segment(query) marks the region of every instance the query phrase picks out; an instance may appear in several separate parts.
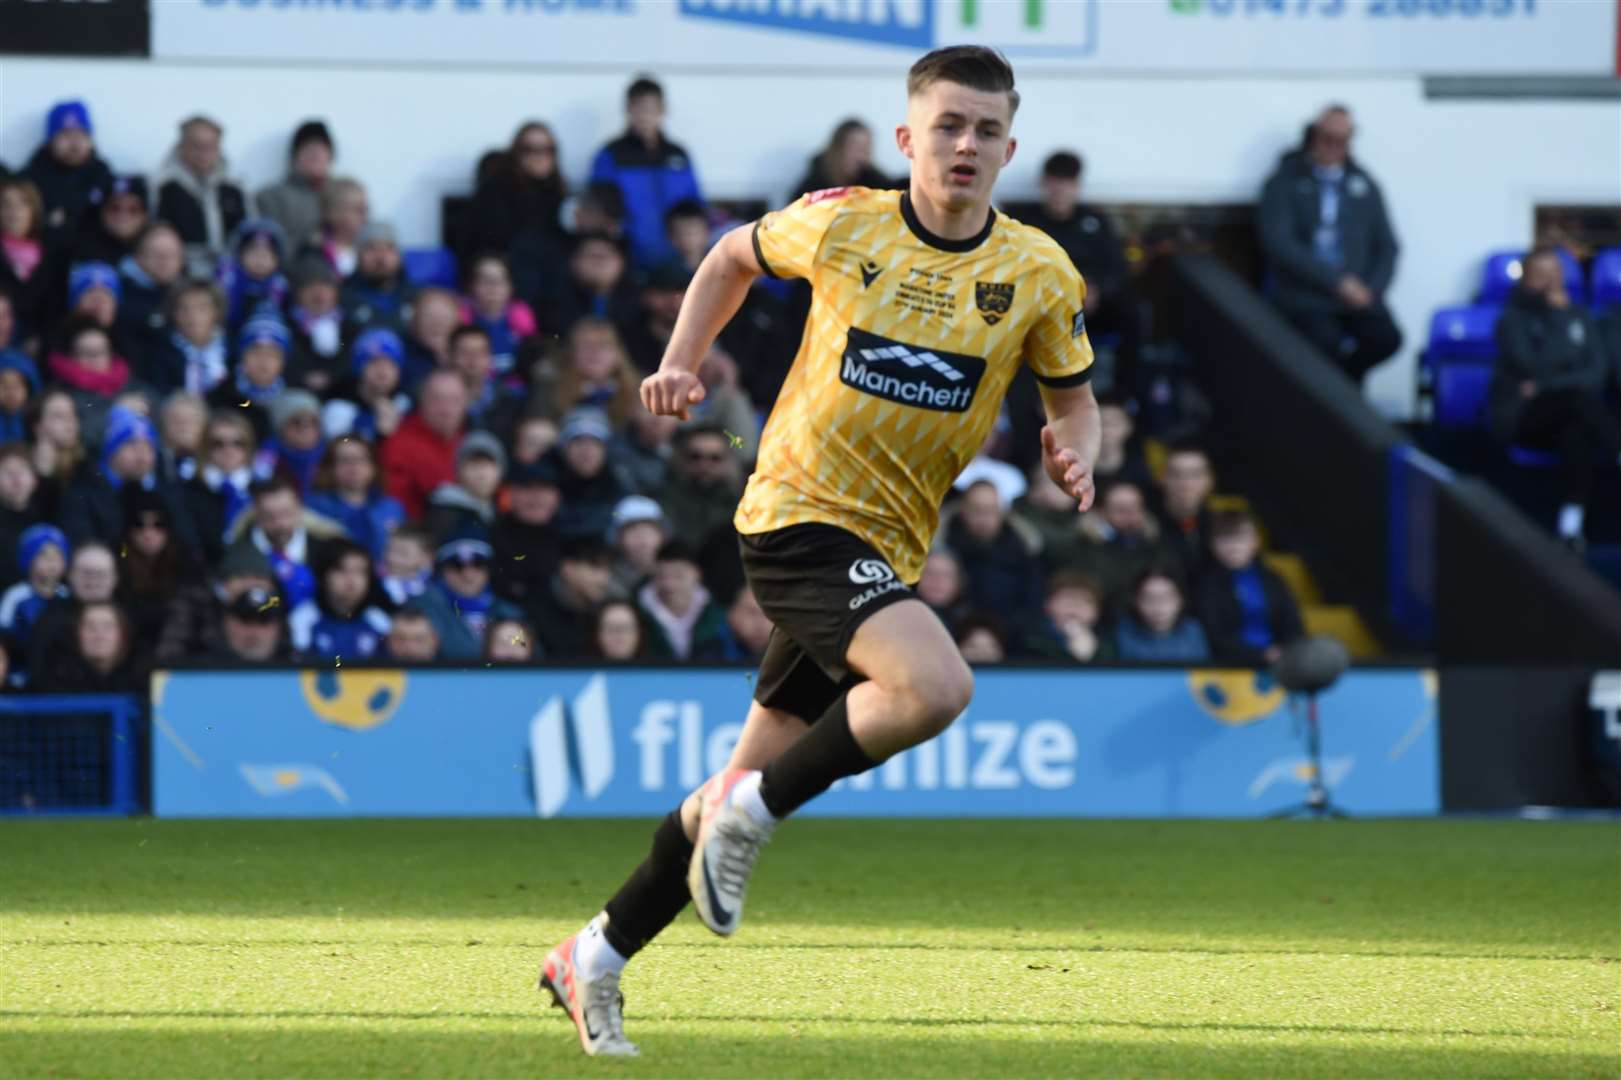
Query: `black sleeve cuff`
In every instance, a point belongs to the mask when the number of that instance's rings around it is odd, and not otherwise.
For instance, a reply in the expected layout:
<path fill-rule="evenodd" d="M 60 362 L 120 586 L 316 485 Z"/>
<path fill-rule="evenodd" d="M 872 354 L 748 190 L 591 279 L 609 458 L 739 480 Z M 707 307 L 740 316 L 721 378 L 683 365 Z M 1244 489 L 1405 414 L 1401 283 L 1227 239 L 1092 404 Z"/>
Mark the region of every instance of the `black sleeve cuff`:
<path fill-rule="evenodd" d="M 759 238 L 759 231 L 760 225 L 758 221 L 752 227 L 751 237 L 754 253 L 762 272 L 768 277 L 778 279 L 779 275 L 773 270 L 764 256 Z"/>
<path fill-rule="evenodd" d="M 1046 386 L 1057 389 L 1065 389 L 1077 387 L 1086 384 L 1092 379 L 1093 367 L 1089 365 L 1086 369 L 1070 375 L 1057 377 L 1050 377 L 1035 373 L 1036 380 Z"/>

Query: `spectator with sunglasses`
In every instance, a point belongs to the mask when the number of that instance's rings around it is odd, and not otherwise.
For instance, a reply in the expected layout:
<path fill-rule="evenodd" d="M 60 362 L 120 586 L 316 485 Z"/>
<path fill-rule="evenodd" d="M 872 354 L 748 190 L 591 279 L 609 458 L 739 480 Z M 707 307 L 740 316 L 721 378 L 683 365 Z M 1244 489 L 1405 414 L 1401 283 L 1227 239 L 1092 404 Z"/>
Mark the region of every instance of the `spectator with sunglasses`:
<path fill-rule="evenodd" d="M 492 548 L 480 531 L 468 529 L 446 540 L 436 552 L 436 574 L 426 590 L 413 602 L 427 614 L 440 641 L 440 654 L 444 659 L 468 660 L 480 658 L 485 629 L 491 622 L 509 619 L 522 619 L 522 614 L 514 605 L 497 597 L 491 587 Z"/>
<path fill-rule="evenodd" d="M 659 500 L 673 535 L 701 547 L 717 529 L 729 527 L 741 493 L 735 452 L 724 430 L 714 425 L 697 425 L 683 431 L 677 436 L 670 474 Z"/>

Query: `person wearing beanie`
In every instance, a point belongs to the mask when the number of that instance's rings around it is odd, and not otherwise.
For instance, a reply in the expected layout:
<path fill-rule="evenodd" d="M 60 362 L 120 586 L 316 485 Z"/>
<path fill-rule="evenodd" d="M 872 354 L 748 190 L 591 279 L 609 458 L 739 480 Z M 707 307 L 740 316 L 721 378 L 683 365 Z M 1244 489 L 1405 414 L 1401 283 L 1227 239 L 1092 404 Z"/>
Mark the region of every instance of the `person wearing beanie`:
<path fill-rule="evenodd" d="M 251 619 L 280 623 L 285 617 L 275 575 L 268 558 L 250 543 L 231 548 L 219 562 L 209 582 L 183 585 L 169 608 L 154 652 L 159 662 L 198 658 L 214 653 L 226 636 L 224 624 L 227 610 L 248 597 L 254 602 L 241 604 L 238 609 Z"/>
<path fill-rule="evenodd" d="M 558 472 L 563 503 L 558 519 L 558 528 L 564 535 L 606 537 L 611 527 L 614 508 L 627 493 L 613 470 L 608 467 L 607 448 L 612 433 L 606 415 L 597 408 L 580 407 L 565 416 L 557 447 L 549 451 L 546 458 Z"/>
<path fill-rule="evenodd" d="M 514 464 L 506 476 L 508 509 L 496 520 L 491 537 L 494 554 L 493 585 L 498 594 L 525 608 L 548 588 L 560 551 L 560 539 L 554 524 L 562 500 L 555 467 L 542 460 L 527 464 Z"/>
<path fill-rule="evenodd" d="M 14 664 L 28 653 L 32 632 L 39 618 L 51 601 L 69 596 L 64 582 L 70 545 L 62 530 L 51 524 L 40 524 L 23 531 L 18 542 L 16 559 L 23 578 L 0 596 L 0 629 L 12 643 Z"/>
<path fill-rule="evenodd" d="M 129 349 L 129 357 L 139 377 L 165 391 L 179 388 L 179 383 L 171 385 L 167 376 L 171 369 L 170 342 L 171 326 L 166 309 L 172 293 L 181 282 L 184 265 L 182 244 L 176 231 L 165 222 L 153 222 L 144 227 L 134 241 L 132 252 L 118 261 L 120 292 L 116 330 Z"/>
<path fill-rule="evenodd" d="M 112 331 L 117 321 L 121 284 L 117 269 L 108 263 L 91 262 L 76 264 L 70 268 L 67 287 L 68 316 L 86 316 L 103 328 Z"/>
<path fill-rule="evenodd" d="M 26 413 L 29 405 L 40 389 L 40 379 L 37 367 L 31 358 L 19 350 L 0 348 L 0 444 L 29 441 Z"/>
<path fill-rule="evenodd" d="M 288 381 L 323 396 L 334 395 L 349 373 L 349 362 L 344 350 L 345 340 L 344 313 L 340 304 L 340 279 L 329 263 L 317 253 L 306 250 L 295 257 L 289 271 L 291 290 L 287 313 L 293 346 L 288 361 Z"/>
<path fill-rule="evenodd" d="M 14 553 L 22 533 L 47 518 L 47 499 L 38 474 L 34 469 L 28 446 L 22 443 L 0 443 L 0 553 Z M 0 558 L 0 593 L 25 576 L 13 558 Z"/>
<path fill-rule="evenodd" d="M 335 156 L 334 142 L 326 124 L 319 120 L 306 120 L 296 129 L 291 140 L 288 170 L 284 179 L 259 191 L 255 199 L 259 213 L 277 222 L 294 247 L 312 241 L 321 227 L 321 194 L 330 175 Z"/>
<path fill-rule="evenodd" d="M 91 193 L 109 186 L 113 174 L 107 163 L 96 154 L 91 119 L 87 106 L 80 100 L 58 102 L 47 114 L 43 141 L 21 174 L 37 188 L 43 202 L 45 235 L 48 243 L 65 244 L 74 236 L 91 201 Z"/>
<path fill-rule="evenodd" d="M 644 495 L 629 495 L 622 499 L 614 508 L 613 525 L 609 538 L 615 553 L 613 568 L 614 596 L 620 599 L 633 598 L 638 590 L 652 578 L 659 550 L 671 538 L 669 524 L 658 502 Z"/>
<path fill-rule="evenodd" d="M 227 162 L 222 152 L 223 129 L 219 123 L 203 115 L 194 115 L 181 122 L 177 142 L 155 176 L 158 190 L 157 217 L 174 224 L 186 245 L 189 266 L 194 274 L 205 274 L 213 269 L 234 231 L 252 214 L 252 208 L 240 182 L 227 177 Z"/>
<path fill-rule="evenodd" d="M 404 273 L 401 253 L 393 226 L 373 221 L 361 231 L 356 240 L 356 270 L 343 286 L 339 298 L 349 328 L 358 331 L 378 326 L 404 332 L 411 287 Z"/>
<path fill-rule="evenodd" d="M 496 596 L 491 587 L 492 548 L 483 530 L 475 526 L 456 531 L 437 548 L 435 558 L 436 573 L 426 590 L 413 602 L 425 612 L 439 636 L 442 656 L 447 659 L 467 660 L 479 658 L 484 631 L 488 624 L 510 618 L 521 618 L 522 614 L 516 606 Z"/>
<path fill-rule="evenodd" d="M 124 529 L 124 488 L 142 488 L 155 493 L 169 509 L 175 534 L 188 559 L 199 558 L 201 549 L 177 488 L 157 472 L 157 432 L 145 414 L 120 405 L 109 409 L 99 455 L 81 466 L 64 498 L 60 519 L 67 536 L 78 545 L 92 540 L 111 545 L 119 545 Z"/>
<path fill-rule="evenodd" d="M 116 265 L 134 252 L 137 240 L 149 222 L 148 188 L 145 179 L 137 174 L 114 176 L 109 185 L 92 192 L 90 201 L 94 212 L 85 214 L 75 239 L 72 258 L 75 262 L 98 261 Z"/>
<path fill-rule="evenodd" d="M 435 537 L 445 537 L 474 526 L 488 530 L 495 520 L 498 497 L 507 462 L 505 450 L 496 436 L 484 431 L 472 431 L 462 440 L 455 457 L 456 481 L 438 486 L 429 497 L 425 524 Z"/>
<path fill-rule="evenodd" d="M 375 444 L 393 434 L 410 408 L 410 398 L 400 390 L 404 346 L 399 336 L 390 330 L 378 328 L 364 332 L 356 341 L 352 352 L 352 376 L 336 389 L 334 396 L 323 408 L 322 423 L 328 437 L 344 434 L 355 434 Z"/>
<path fill-rule="evenodd" d="M 227 328 L 234 333 L 248 319 L 266 309 L 281 312 L 289 287 L 288 281 L 281 268 L 286 256 L 286 240 L 278 225 L 268 219 L 252 218 L 241 223 L 232 235 L 227 256 L 221 260 L 218 281 L 226 300 Z"/>
<path fill-rule="evenodd" d="M 246 413 L 261 445 L 271 435 L 273 427 L 269 410 L 287 389 L 284 375 L 286 355 L 290 340 L 286 326 L 272 313 L 262 313 L 249 320 L 242 328 L 237 339 L 239 357 L 235 377 L 221 382 L 208 396 L 210 407 L 218 409 L 237 408 Z"/>
<path fill-rule="evenodd" d="M 261 474 L 286 476 L 296 484 L 301 494 L 309 492 L 325 448 L 320 422 L 321 408 L 319 400 L 307 390 L 287 389 L 269 407 L 274 432 L 262 445 L 256 460 L 256 468 Z"/>

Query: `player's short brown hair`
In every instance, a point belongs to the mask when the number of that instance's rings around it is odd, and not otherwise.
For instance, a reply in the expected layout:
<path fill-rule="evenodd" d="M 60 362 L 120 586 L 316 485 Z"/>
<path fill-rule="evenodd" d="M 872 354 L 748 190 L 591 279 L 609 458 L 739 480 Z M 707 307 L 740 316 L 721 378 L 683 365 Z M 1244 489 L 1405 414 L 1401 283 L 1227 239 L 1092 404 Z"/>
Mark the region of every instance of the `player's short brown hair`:
<path fill-rule="evenodd" d="M 983 92 L 1006 92 L 1009 98 L 1011 112 L 1016 112 L 1021 97 L 1016 89 L 1013 69 L 1005 56 L 997 50 L 982 46 L 951 46 L 932 51 L 918 60 L 909 71 L 907 84 L 908 96 L 915 96 L 937 82 L 950 82 Z"/>

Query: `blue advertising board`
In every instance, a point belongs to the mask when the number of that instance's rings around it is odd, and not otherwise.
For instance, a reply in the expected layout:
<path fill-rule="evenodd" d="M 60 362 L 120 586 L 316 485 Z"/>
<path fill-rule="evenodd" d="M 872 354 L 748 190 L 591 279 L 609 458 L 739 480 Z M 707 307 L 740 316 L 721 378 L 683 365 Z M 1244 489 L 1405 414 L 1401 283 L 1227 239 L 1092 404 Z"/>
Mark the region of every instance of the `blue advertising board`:
<path fill-rule="evenodd" d="M 159 673 L 154 680 L 153 812 L 166 816 L 649 816 L 665 813 L 726 760 L 741 730 L 754 675 L 739 669 L 616 669 L 350 670 Z M 1297 803 L 1309 779 L 1297 705 L 1264 674 L 1248 671 L 981 669 L 972 705 L 943 736 L 840 784 L 802 813 L 847 816 L 1002 817 L 1123 816 L 1255 816 Z M 1430 815 L 1440 808 L 1435 676 L 1429 670 L 1353 670 L 1321 699 L 1324 778 L 1340 805 L 1357 814 Z"/>

